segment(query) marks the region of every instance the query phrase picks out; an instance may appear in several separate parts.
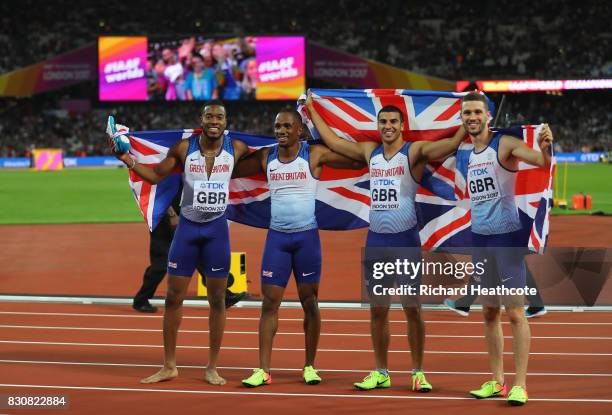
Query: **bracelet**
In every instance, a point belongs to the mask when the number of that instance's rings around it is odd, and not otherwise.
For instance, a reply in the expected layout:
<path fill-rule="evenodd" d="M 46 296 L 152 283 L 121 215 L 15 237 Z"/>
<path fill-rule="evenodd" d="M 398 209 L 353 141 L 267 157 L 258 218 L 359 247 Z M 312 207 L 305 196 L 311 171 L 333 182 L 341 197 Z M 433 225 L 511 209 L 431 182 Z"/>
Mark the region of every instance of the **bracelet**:
<path fill-rule="evenodd" d="M 126 165 L 129 170 L 133 170 L 135 168 L 136 164 L 136 160 L 132 158 L 130 158 L 130 159 L 132 163 L 131 167 L 129 164 Z"/>

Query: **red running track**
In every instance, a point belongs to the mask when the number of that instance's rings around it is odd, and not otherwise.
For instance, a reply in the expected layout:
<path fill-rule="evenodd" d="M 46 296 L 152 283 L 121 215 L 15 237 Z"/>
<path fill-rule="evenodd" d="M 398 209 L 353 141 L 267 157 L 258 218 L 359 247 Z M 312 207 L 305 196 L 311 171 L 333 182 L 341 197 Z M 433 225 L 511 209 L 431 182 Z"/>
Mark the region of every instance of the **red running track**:
<path fill-rule="evenodd" d="M 352 389 L 352 383 L 364 377 L 373 366 L 367 310 L 322 310 L 323 323 L 317 365 L 324 382 L 312 387 L 300 382 L 303 361 L 302 310 L 282 309 L 272 362 L 274 384 L 256 389 L 245 389 L 240 382 L 257 364 L 257 327 L 259 310 L 255 308 L 237 308 L 229 311 L 219 370 L 229 381 L 224 387 L 214 387 L 202 382 L 203 367 L 206 363 L 208 334 L 207 309 L 187 307 L 179 339 L 178 358 L 180 375 L 174 381 L 153 385 L 140 385 L 137 380 L 157 371 L 162 359 L 161 315 L 134 314 L 127 306 L 11 303 L 0 303 L 0 395 L 67 395 L 69 408 L 43 410 L 0 407 L 0 413 L 124 414 L 145 413 L 184 414 L 214 412 L 250 414 L 286 412 L 299 413 L 429 413 L 470 411 L 470 415 L 484 414 L 496 410 L 535 414 L 583 413 L 591 415 L 612 413 L 612 313 L 594 312 L 575 313 L 556 312 L 531 321 L 533 339 L 528 381 L 530 402 L 522 408 L 510 408 L 503 399 L 479 401 L 473 399 L 466 393 L 490 378 L 479 313 L 475 312 L 466 319 L 444 311 L 425 311 L 427 334 L 425 370 L 435 390 L 428 395 L 410 392 L 410 360 L 402 311 L 392 311 L 390 367 L 394 385 L 389 389 L 364 392 Z M 506 338 L 506 372 L 512 372 L 511 339 Z M 504 332 L 507 337 L 511 328 L 504 323 Z"/>

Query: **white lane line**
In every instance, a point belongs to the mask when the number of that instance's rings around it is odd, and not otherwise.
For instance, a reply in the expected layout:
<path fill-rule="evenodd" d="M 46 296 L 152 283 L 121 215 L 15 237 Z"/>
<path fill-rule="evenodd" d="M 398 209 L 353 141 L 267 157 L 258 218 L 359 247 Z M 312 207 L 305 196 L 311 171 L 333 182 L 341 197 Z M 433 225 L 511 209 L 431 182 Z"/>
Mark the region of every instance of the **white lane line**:
<path fill-rule="evenodd" d="M 12 294 L 0 294 L 0 302 L 15 303 L 45 303 L 87 305 L 114 305 L 131 306 L 133 299 L 130 297 L 110 297 L 106 296 L 86 297 L 64 296 L 44 296 Z M 349 301 L 330 301 L 324 300 L 319 302 L 319 308 L 326 310 L 367 310 L 368 304 L 363 302 Z M 599 305 L 593 306 L 577 306 L 547 305 L 547 310 L 554 312 L 608 312 L 612 311 L 612 306 Z M 184 306 L 189 307 L 207 307 L 208 303 L 206 299 L 202 298 L 189 298 L 184 301 Z M 263 300 L 243 300 L 234 306 L 234 308 L 260 308 Z M 280 306 L 283 309 L 297 309 L 301 308 L 301 302 L 294 300 L 284 300 Z M 442 311 L 451 312 L 443 304 L 422 304 L 424 310 Z M 151 303 L 155 305 L 164 305 L 165 299 L 161 298 L 151 299 Z M 401 310 L 399 304 L 393 304 L 390 309 L 397 310 Z M 475 305 L 471 306 L 474 311 L 482 309 L 482 305 Z"/>
<path fill-rule="evenodd" d="M 121 314 L 106 314 L 84 313 L 65 313 L 43 312 L 26 312 L 0 311 L 0 315 L 28 315 L 51 316 L 99 317 L 135 318 L 154 319 L 162 319 L 162 315 Z M 530 325 L 612 325 L 612 322 L 554 322 L 536 321 L 538 322 L 529 321 Z M 450 320 L 425 320 L 426 323 L 433 324 L 474 324 L 483 325 L 482 321 Z M 322 322 L 359 323 L 370 323 L 370 319 L 335 319 L 323 318 Z M 259 317 L 227 317 L 227 320 L 246 321 L 259 321 Z M 279 321 L 292 321 L 303 322 L 303 318 L 279 318 Z M 208 316 L 183 316 L 183 319 L 208 319 Z M 390 323 L 398 323 L 405 324 L 406 320 L 390 320 Z M 509 322 L 503 321 L 502 324 L 509 324 Z"/>
<path fill-rule="evenodd" d="M 31 329 L 38 330 L 56 330 L 79 331 L 106 331 L 129 332 L 148 332 L 159 333 L 163 331 L 162 329 L 124 328 L 85 327 L 55 326 L 40 326 L 18 325 L 0 325 L 0 328 Z M 570 340 L 612 340 L 612 337 L 563 336 L 530 336 L 533 339 Z M 429 334 L 425 337 L 432 338 L 442 338 L 483 339 L 484 335 L 443 335 Z M 370 337 L 369 333 L 321 333 L 320 336 L 347 337 Z M 258 331 L 236 331 L 226 330 L 223 334 L 252 335 L 258 335 Z M 208 330 L 189 330 L 185 329 L 180 331 L 181 333 L 204 334 L 210 333 Z M 288 335 L 303 336 L 304 332 L 277 332 L 276 335 Z M 406 334 L 391 334 L 392 337 L 406 337 Z M 512 336 L 504 336 L 505 339 L 512 339 Z"/>
<path fill-rule="evenodd" d="M 117 347 L 140 348 L 162 348 L 164 345 L 128 344 L 98 343 L 70 342 L 53 342 L 31 341 L 5 340 L 0 340 L 0 344 L 19 344 L 42 345 L 82 346 L 99 347 Z M 530 355 L 557 356 L 595 356 L 599 357 L 612 356 L 612 353 L 586 353 L 564 352 L 530 352 Z M 426 354 L 453 354 L 476 355 L 486 355 L 487 351 L 425 351 Z M 333 349 L 319 348 L 317 352 L 335 352 L 358 353 L 370 353 L 374 350 L 368 349 Z M 257 347 L 222 346 L 224 350 L 249 350 L 258 351 Z M 273 348 L 274 351 L 303 352 L 304 348 Z M 188 349 L 208 349 L 208 346 L 193 346 L 177 345 L 177 348 Z M 410 353 L 410 350 L 389 350 L 389 353 Z M 512 352 L 504 352 L 505 355 L 512 355 Z"/>
<path fill-rule="evenodd" d="M 144 367 L 159 368 L 159 364 L 116 363 L 94 362 L 74 362 L 52 361 L 14 360 L 0 360 L 0 363 L 15 364 L 32 364 L 63 365 L 88 366 L 129 367 Z M 563 373 L 541 372 L 529 372 L 527 376 L 555 376 L 564 377 L 568 376 L 591 377 L 612 377 L 612 373 Z M 426 374 L 451 375 L 490 375 L 490 372 L 472 372 L 440 371 L 432 371 L 428 370 Z M 318 368 L 317 372 L 338 373 L 369 373 L 371 369 L 324 369 Z M 251 371 L 253 367 L 216 366 L 219 369 L 226 370 L 247 371 Z M 271 368 L 272 371 L 298 372 L 302 373 L 303 369 L 299 368 Z M 180 369 L 205 369 L 206 365 L 176 365 Z M 411 374 L 412 370 L 390 370 L 390 373 L 399 374 Z M 505 372 L 509 375 L 514 375 L 514 372 Z"/>
<path fill-rule="evenodd" d="M 300 397 L 356 399 L 388 399 L 407 400 L 411 399 L 422 400 L 469 400 L 473 402 L 474 398 L 464 397 L 425 395 L 421 394 L 417 395 L 369 395 L 356 393 L 352 394 L 334 394 L 292 393 L 272 392 L 232 391 L 191 390 L 169 389 L 131 388 L 118 388 L 83 386 L 40 385 L 25 384 L 0 384 L 1 387 L 24 388 L 33 388 L 75 390 L 104 391 L 139 392 L 151 392 L 214 395 L 255 396 Z M 612 399 L 563 398 L 530 398 L 530 401 L 553 402 L 582 403 L 612 403 Z M 489 399 L 484 401 L 495 401 L 504 400 L 504 398 Z"/>

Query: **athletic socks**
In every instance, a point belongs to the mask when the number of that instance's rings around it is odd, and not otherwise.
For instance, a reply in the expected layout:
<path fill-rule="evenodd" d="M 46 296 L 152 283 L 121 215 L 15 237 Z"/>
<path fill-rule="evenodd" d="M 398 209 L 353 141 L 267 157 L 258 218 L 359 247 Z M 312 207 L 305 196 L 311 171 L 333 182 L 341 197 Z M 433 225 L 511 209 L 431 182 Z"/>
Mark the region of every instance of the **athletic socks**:
<path fill-rule="evenodd" d="M 376 371 L 378 372 L 384 376 L 389 376 L 389 374 L 388 369 L 377 368 Z M 413 368 L 412 371 L 412 375 L 414 375 L 418 372 L 422 372 L 422 369 L 420 368 Z"/>
<path fill-rule="evenodd" d="M 387 369 L 385 369 L 377 368 L 376 371 L 380 373 L 382 375 L 386 377 L 390 376 L 389 375 L 389 373 Z"/>

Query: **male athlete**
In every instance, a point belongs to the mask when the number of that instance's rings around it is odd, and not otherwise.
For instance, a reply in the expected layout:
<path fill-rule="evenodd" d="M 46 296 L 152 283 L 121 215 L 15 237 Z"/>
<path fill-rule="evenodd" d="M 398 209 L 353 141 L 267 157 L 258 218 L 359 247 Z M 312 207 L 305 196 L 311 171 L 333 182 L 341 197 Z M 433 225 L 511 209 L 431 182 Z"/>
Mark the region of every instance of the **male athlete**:
<path fill-rule="evenodd" d="M 491 289 L 501 284 L 508 288 L 524 288 L 526 284 L 526 271 L 522 249 L 526 245 L 521 237 L 521 224 L 515 201 L 515 184 L 519 161 L 542 167 L 549 166 L 551 161 L 550 148 L 554 137 L 548 125 L 544 126 L 537 139 L 541 152 L 529 148 L 522 140 L 488 130 L 491 117 L 485 97 L 475 91 L 465 95 L 461 104 L 461 117 L 464 127 L 471 138 L 474 147 L 467 160 L 457 160 L 457 166 L 467 163 L 467 181 L 471 202 L 471 225 L 474 263 L 484 261 L 488 268 L 483 283 Z M 527 402 L 526 377 L 530 343 L 530 331 L 523 307 L 523 296 L 506 296 L 501 298 L 512 327 L 514 360 L 516 373 L 513 387 L 506 398 L 511 405 L 522 405 Z M 500 298 L 494 297 L 485 302 L 483 309 L 486 339 L 493 380 L 484 383 L 481 388 L 470 392 L 475 398 L 486 398 L 505 395 L 507 390 L 504 380 L 503 361 L 503 340 Z M 497 271 L 493 271 L 490 267 L 495 267 Z"/>
<path fill-rule="evenodd" d="M 307 384 L 318 384 L 322 379 L 313 367 L 320 333 L 321 320 L 318 305 L 318 292 L 321 270 L 321 248 L 315 212 L 315 201 L 317 184 L 323 165 L 338 168 L 361 169 L 366 165 L 332 152 L 323 145 L 312 145 L 300 140 L 303 130 L 301 114 L 294 110 L 283 110 L 275 117 L 274 132 L 278 143 L 271 147 L 264 147 L 238 163 L 233 177 L 247 176 L 260 172 L 265 172 L 269 185 L 271 202 L 271 219 L 262 260 L 261 281 L 263 300 L 259 326 L 259 368 L 254 370 L 252 375 L 242 381 L 246 387 L 255 387 L 270 384 L 272 380 L 270 369 L 273 339 L 278 328 L 278 310 L 292 270 L 297 283 L 298 293 L 304 312 L 305 356 L 303 378 Z"/>
<path fill-rule="evenodd" d="M 166 156 L 157 166 L 151 167 L 138 163 L 127 153 L 115 155 L 132 171 L 149 183 L 156 184 L 169 175 L 177 168 L 183 168 L 183 188 L 180 218 L 168 256 L 168 286 L 163 323 L 164 341 L 164 366 L 155 374 L 141 380 L 141 383 L 154 383 L 174 379 L 178 374 L 176 363 L 176 340 L 182 317 L 182 304 L 187 292 L 188 286 L 197 264 L 202 263 L 204 267 L 210 312 L 209 320 L 210 332 L 209 360 L 205 373 L 205 381 L 215 385 L 222 385 L 227 382 L 217 373 L 216 366 L 225 324 L 225 309 L 224 300 L 230 264 L 230 250 L 228 226 L 225 214 L 229 192 L 229 183 L 235 163 L 248 153 L 248 145 L 223 134 L 227 124 L 226 111 L 222 102 L 214 100 L 204 104 L 201 117 L 202 134 L 178 141 L 171 147 Z"/>
<path fill-rule="evenodd" d="M 456 151 L 466 133 L 461 127 L 453 137 L 433 142 L 418 141 L 413 143 L 403 141 L 402 134 L 404 127 L 403 112 L 395 106 L 384 106 L 377 114 L 378 131 L 383 145 L 373 142 L 363 142 L 357 143 L 342 139 L 335 134 L 325 123 L 314 107 L 312 97 L 309 90 L 306 104 L 310 112 L 314 124 L 326 145 L 335 152 L 369 164 L 371 205 L 369 229 L 365 247 L 421 247 L 415 207 L 415 195 L 427 161 L 442 159 Z M 363 381 L 354 384 L 358 389 L 367 390 L 378 388 L 387 388 L 391 386 L 387 359 L 390 338 L 388 317 L 389 305 L 375 301 L 371 292 L 371 334 L 375 356 L 376 370 L 372 371 Z M 401 302 L 409 325 L 408 332 L 413 367 L 412 376 L 412 391 L 429 392 L 433 389 L 422 371 L 425 336 L 425 326 L 421 314 L 421 308 L 417 299 L 411 298 L 411 303 Z M 420 274 L 413 282 L 416 287 L 420 284 Z M 419 261 L 421 257 L 413 259 Z"/>

